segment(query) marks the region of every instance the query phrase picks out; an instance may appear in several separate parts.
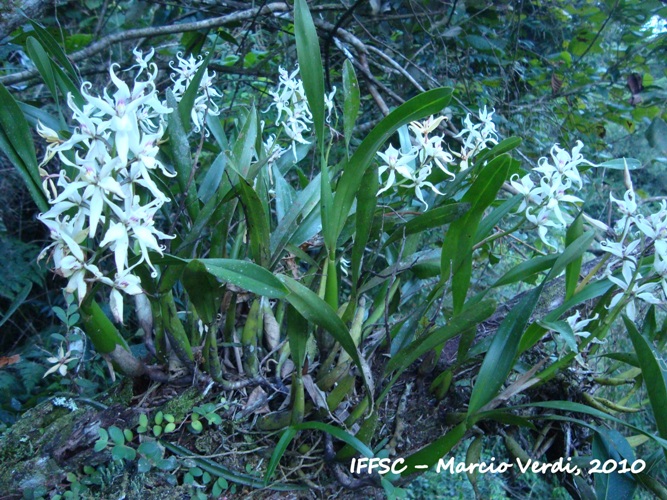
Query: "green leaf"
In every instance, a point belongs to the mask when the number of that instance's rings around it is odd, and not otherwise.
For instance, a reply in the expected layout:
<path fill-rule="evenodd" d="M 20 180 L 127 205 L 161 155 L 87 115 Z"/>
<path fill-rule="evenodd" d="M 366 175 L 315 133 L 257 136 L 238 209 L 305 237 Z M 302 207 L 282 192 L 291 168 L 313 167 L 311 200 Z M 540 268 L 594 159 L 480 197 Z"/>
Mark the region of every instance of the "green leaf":
<path fill-rule="evenodd" d="M 188 456 L 196 465 L 216 477 L 221 477 L 231 482 L 258 489 L 261 489 L 266 487 L 262 479 L 256 476 L 229 469 L 212 460 L 201 457 L 192 457 L 192 451 L 184 447 L 177 444 L 165 441 L 159 441 L 165 448 L 178 456 Z M 267 487 L 270 489 L 279 491 L 308 490 L 309 487 L 300 485 L 276 483 Z"/>
<path fill-rule="evenodd" d="M 95 452 L 99 452 L 107 448 L 108 441 L 106 440 L 99 439 L 95 442 L 94 449 Z"/>
<path fill-rule="evenodd" d="M 49 207 L 45 194 L 42 189 L 35 150 L 31 132 L 27 122 L 16 101 L 4 86 L 0 82 L 0 149 L 4 151 L 21 175 L 33 199 L 40 210 L 44 212 L 48 211 Z"/>
<path fill-rule="evenodd" d="M 623 315 L 623 320 L 631 340 L 641 368 L 649 399 L 654 415 L 659 435 L 664 439 L 667 439 L 667 370 L 664 369 L 665 361 L 655 351 L 653 347 L 639 332 L 634 324 L 627 316 Z M 667 449 L 664 456 L 667 458 Z"/>
<path fill-rule="evenodd" d="M 566 343 L 572 352 L 578 352 L 578 348 L 574 332 L 570 326 L 566 321 L 558 321 L 554 322 L 544 321 L 539 321 L 540 326 L 553 331 L 557 332 Z"/>
<path fill-rule="evenodd" d="M 305 0 L 296 0 L 294 6 L 294 26 L 299 67 L 304 89 L 313 118 L 313 123 L 320 148 L 324 148 L 324 122 L 325 118 L 324 99 L 324 76 L 319 41 L 311 15 Z"/>
<path fill-rule="evenodd" d="M 578 237 L 566 247 L 562 254 L 561 253 L 545 279 L 546 282 L 557 277 L 570 263 L 575 261 L 581 257 L 588 249 L 594 240 L 595 238 L 595 230 L 589 230 Z"/>
<path fill-rule="evenodd" d="M 179 113 L 171 112 L 168 118 L 168 127 L 167 132 L 169 136 L 169 140 L 166 145 L 168 149 L 176 171 L 176 175 L 181 192 L 186 195 L 186 207 L 191 219 L 195 221 L 200 210 L 192 169 L 193 169 L 191 151 L 184 124 Z M 173 109 L 177 109 L 178 105 L 172 91 L 168 89 L 167 94 L 167 105 Z"/>
<path fill-rule="evenodd" d="M 575 259 L 566 266 L 566 276 L 565 299 L 567 300 L 573 296 L 578 284 L 583 257 L 583 255 Z M 583 212 L 581 212 L 567 229 L 566 236 L 566 245 L 569 246 L 578 238 L 583 235 Z"/>
<path fill-rule="evenodd" d="M 462 217 L 471 207 L 471 203 L 454 203 L 431 209 L 413 218 L 397 228 L 385 242 L 383 246 L 387 246 L 405 236 L 421 232 L 448 224 Z"/>
<path fill-rule="evenodd" d="M 493 284 L 493 287 L 497 287 L 510 284 L 519 281 L 524 281 L 552 267 L 559 256 L 557 253 L 552 255 L 538 256 L 523 262 L 522 262 L 507 272 Z"/>
<path fill-rule="evenodd" d="M 281 459 L 292 440 L 297 435 L 297 430 L 293 427 L 288 427 L 283 433 L 280 439 L 276 445 L 268 464 L 264 480 L 264 485 L 268 486 L 275 471 L 280 462 Z"/>
<path fill-rule="evenodd" d="M 540 286 L 534 289 L 515 305 L 498 328 L 484 359 L 470 397 L 468 412 L 469 417 L 473 415 L 494 398 L 505 382 L 509 373 L 513 366 L 520 339 L 522 334 L 542 291 L 544 281 Z"/>
<path fill-rule="evenodd" d="M 290 292 L 286 299 L 304 318 L 329 332 L 347 353 L 361 371 L 367 387 L 371 388 L 369 379 L 366 375 L 367 368 L 362 361 L 354 341 L 351 336 L 349 331 L 343 322 L 332 308 L 315 293 L 295 280 L 285 275 L 277 275 Z"/>
<path fill-rule="evenodd" d="M 413 269 L 421 264 L 431 263 L 440 263 L 440 250 L 436 248 L 437 249 L 427 250 L 416 252 L 403 260 L 384 269 L 375 275 L 370 279 L 359 289 L 359 293 L 363 293 L 381 284 L 387 280 L 407 270 Z"/>
<path fill-rule="evenodd" d="M 162 450 L 159 446 L 156 441 L 145 441 L 138 445 L 137 451 L 141 454 L 147 457 L 155 458 L 159 458 L 162 454 Z"/>
<path fill-rule="evenodd" d="M 394 110 L 372 129 L 343 168 L 343 173 L 338 183 L 334 198 L 333 211 L 335 234 L 339 236 L 346 222 L 355 197 L 361 186 L 363 175 L 373 159 L 377 151 L 399 127 L 412 121 L 418 120 L 440 111 L 450 102 L 452 90 L 445 88 L 438 88 L 423 93 L 411 99 Z"/>
<path fill-rule="evenodd" d="M 32 26 L 43 47 L 60 65 L 66 71 L 68 76 L 78 87 L 81 83 L 77 72 L 65 53 L 62 49 L 57 41 L 40 25 L 34 21 L 30 20 Z"/>
<path fill-rule="evenodd" d="M 215 194 L 219 187 L 226 169 L 227 163 L 227 157 L 224 151 L 218 155 L 209 168 L 204 177 L 198 190 L 198 197 L 203 203 L 207 203 Z"/>
<path fill-rule="evenodd" d="M 483 164 L 501 155 L 517 148 L 522 143 L 522 139 L 517 137 L 510 137 L 503 140 L 492 148 L 490 149 L 486 149 L 479 153 L 475 158 L 475 164 Z"/>
<path fill-rule="evenodd" d="M 81 108 L 84 106 L 86 102 L 79 88 L 63 69 L 55 63 L 51 66 L 58 86 L 62 94 L 66 95 L 71 92 L 74 102 Z"/>
<path fill-rule="evenodd" d="M 366 188 L 359 192 L 356 212 L 354 245 L 353 246 L 351 256 L 351 267 L 352 281 L 355 291 L 358 284 L 359 277 L 365 249 L 371 234 L 371 227 L 373 222 L 373 218 L 377 204 L 377 193 L 379 181 L 378 172 L 378 168 L 372 168 L 367 170 L 363 177 L 363 184 Z"/>
<path fill-rule="evenodd" d="M 112 450 L 112 455 L 114 459 L 119 461 L 121 460 L 134 461 L 136 458 L 136 451 L 132 448 L 125 445 L 116 445 Z"/>
<path fill-rule="evenodd" d="M 125 438 L 125 440 L 129 442 L 132 441 L 132 440 L 134 436 L 131 430 L 129 429 L 123 429 L 123 434 Z"/>
<path fill-rule="evenodd" d="M 295 370 L 299 373 L 302 368 L 306 355 L 308 338 L 310 334 L 307 321 L 292 305 L 288 304 L 287 309 L 287 336 L 292 360 L 296 366 Z"/>
<path fill-rule="evenodd" d="M 506 380 L 513 365 L 520 346 L 525 347 L 521 342 L 524 331 L 545 284 L 558 276 L 569 263 L 578 258 L 587 250 L 594 239 L 595 235 L 594 231 L 588 231 L 574 241 L 559 255 L 550 271 L 540 285 L 525 296 L 510 312 L 503 321 L 496 332 L 483 362 L 470 399 L 468 415 L 472 415 L 493 399 Z M 559 317 L 547 319 L 555 321 Z"/>
<path fill-rule="evenodd" d="M 10 319 L 10 318 L 23 303 L 32 289 L 33 283 L 28 281 L 17 294 L 14 298 L 9 306 L 0 319 L 0 327 L 7 321 Z"/>
<path fill-rule="evenodd" d="M 321 174 L 317 174 L 311 181 L 298 195 L 297 198 L 271 235 L 270 243 L 271 255 L 271 268 L 273 268 L 278 262 L 286 245 L 292 241 L 295 235 L 309 215 L 313 214 L 319 206 L 321 191 L 320 180 Z M 319 212 L 317 216 L 319 221 Z"/>
<path fill-rule="evenodd" d="M 203 425 L 201 421 L 199 420 L 193 420 L 190 425 L 194 431 L 198 433 L 202 431 L 203 429 Z"/>
<path fill-rule="evenodd" d="M 195 101 L 199 94 L 199 87 L 202 79 L 207 70 L 211 58 L 214 52 L 214 46 L 208 54 L 190 82 L 178 103 L 178 112 L 186 134 L 190 132 L 192 125 L 191 113 L 193 109 Z"/>
<path fill-rule="evenodd" d="M 635 459 L 632 449 L 626 440 L 621 434 L 614 430 L 607 430 L 599 427 L 593 438 L 593 443 L 592 447 L 593 457 L 599 460 L 603 464 L 609 460 L 613 460 L 618 463 L 622 460 L 627 460 L 627 463 L 633 463 Z M 634 498 L 634 494 L 637 484 L 631 474 L 627 473 L 621 474 L 616 471 L 607 474 L 596 474 L 594 477 L 597 500 L 605 500 L 628 499 Z"/>
<path fill-rule="evenodd" d="M 575 412 L 582 413 L 613 422 L 639 433 L 648 437 L 662 447 L 664 452 L 667 453 L 667 440 L 652 434 L 643 428 L 631 424 L 609 414 L 588 406 L 584 404 L 567 401 L 550 401 L 546 402 L 536 402 L 523 405 L 518 405 L 514 408 L 544 408 L 560 410 L 569 414 Z M 546 416 L 541 414 L 540 419 Z"/>
<path fill-rule="evenodd" d="M 253 293 L 271 298 L 281 298 L 287 295 L 288 290 L 279 279 L 269 271 L 253 263 L 245 261 L 230 259 L 201 259 L 197 262 L 201 262 L 209 273 L 219 279 L 249 291 Z"/>
<path fill-rule="evenodd" d="M 32 61 L 42 77 L 53 98 L 58 102 L 58 96 L 55 78 L 53 73 L 52 64 L 50 59 L 41 44 L 34 37 L 29 37 L 26 41 L 26 52 Z"/>
<path fill-rule="evenodd" d="M 108 430 L 109 435 L 113 442 L 117 444 L 117 445 L 121 445 L 125 443 L 125 437 L 122 430 L 116 426 L 111 426 Z"/>
<path fill-rule="evenodd" d="M 464 216 L 451 224 L 443 242 L 441 258 L 441 281 L 447 282 L 451 273 L 454 314 L 462 310 L 470 284 L 472 274 L 473 246 L 475 234 L 485 210 L 493 203 L 509 172 L 510 160 L 508 155 L 504 154 L 490 161 L 480 172 L 470 188 L 462 198 L 462 202 L 469 203 L 471 208 Z"/>
<path fill-rule="evenodd" d="M 462 422 L 450 430 L 444 435 L 418 451 L 408 456 L 405 460 L 404 465 L 406 468 L 401 474 L 401 476 L 406 476 L 412 473 L 424 471 L 423 467 L 416 468 L 419 466 L 426 466 L 431 467 L 436 464 L 442 459 L 462 440 L 466 433 L 466 423 Z"/>
<path fill-rule="evenodd" d="M 270 239 L 270 234 L 268 216 L 259 197 L 251 185 L 243 179 L 239 179 L 238 185 L 241 202 L 246 216 L 247 228 L 250 240 L 250 245 L 253 259 L 262 266 L 268 267 L 270 260 L 270 251 L 269 247 Z"/>
<path fill-rule="evenodd" d="M 344 96 L 343 115 L 343 121 L 346 146 L 349 148 L 350 141 L 358 114 L 360 106 L 360 95 L 359 86 L 354 69 L 353 65 L 349 59 L 346 59 L 343 65 L 343 92 Z"/>
<path fill-rule="evenodd" d="M 642 168 L 642 164 L 639 160 L 631 158 L 623 158 L 621 159 L 616 159 L 610 160 L 593 166 L 600 168 L 606 168 L 618 170 L 624 170 L 627 165 L 628 170 L 634 170 Z"/>
<path fill-rule="evenodd" d="M 499 206 L 494 209 L 490 214 L 483 218 L 479 225 L 474 239 L 474 243 L 477 244 L 490 234 L 494 227 L 521 202 L 524 197 L 520 194 L 506 200 Z"/>
<path fill-rule="evenodd" d="M 182 279 L 182 283 L 188 295 L 198 314 L 204 323 L 209 324 L 213 321 L 219 309 L 224 292 L 224 288 L 215 276 L 210 273 L 203 262 L 198 260 L 193 260 L 187 264 L 183 272 Z"/>
<path fill-rule="evenodd" d="M 145 458 L 141 456 L 137 462 L 137 471 L 140 473 L 146 473 L 150 471 L 152 467 L 151 462 Z"/>
<path fill-rule="evenodd" d="M 474 327 L 492 315 L 496 308 L 495 301 L 487 300 L 476 304 L 473 308 L 465 310 L 450 320 L 447 325 L 435 329 L 428 333 L 422 335 L 408 346 L 395 354 L 389 361 L 386 366 L 386 371 L 389 372 L 396 369 L 404 370 L 412 363 L 421 356 L 429 351 L 468 329 Z"/>
<path fill-rule="evenodd" d="M 544 321 L 556 321 L 566 312 L 573 307 L 587 301 L 601 296 L 608 292 L 613 285 L 609 280 L 604 279 L 589 284 L 583 289 L 570 299 L 565 301 L 562 305 L 552 311 L 544 317 Z M 522 337 L 520 344 L 519 351 L 521 353 L 536 344 L 543 335 L 546 330 L 537 323 L 533 323 Z M 553 364 L 558 366 L 559 361 Z"/>
<path fill-rule="evenodd" d="M 268 485 L 273 474 L 286 450 L 290 443 L 296 435 L 298 431 L 305 430 L 319 430 L 327 433 L 343 441 L 355 449 L 364 456 L 369 458 L 374 457 L 372 450 L 355 436 L 343 430 L 326 423 L 318 422 L 305 422 L 288 427 L 284 432 L 275 448 L 268 465 L 264 483 Z"/>
<path fill-rule="evenodd" d="M 256 144 L 258 131 L 257 122 L 257 113 L 255 108 L 251 107 L 248 111 L 243 126 L 236 139 L 233 146 L 231 155 L 229 159 L 231 164 L 235 171 L 248 181 L 252 180 L 249 175 L 252 160 L 256 153 Z"/>

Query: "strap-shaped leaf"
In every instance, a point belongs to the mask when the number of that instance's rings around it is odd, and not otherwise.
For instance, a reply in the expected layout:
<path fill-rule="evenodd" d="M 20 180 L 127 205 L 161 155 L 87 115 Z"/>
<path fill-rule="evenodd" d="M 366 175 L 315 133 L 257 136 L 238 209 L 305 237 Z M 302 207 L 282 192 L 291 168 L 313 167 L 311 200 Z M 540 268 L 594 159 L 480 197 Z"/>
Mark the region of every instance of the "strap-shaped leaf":
<path fill-rule="evenodd" d="M 471 203 L 454 203 L 431 209 L 422 214 L 418 215 L 397 228 L 382 246 L 386 246 L 406 236 L 445 225 L 451 223 L 464 215 L 471 207 Z"/>
<path fill-rule="evenodd" d="M 343 122 L 346 147 L 349 147 L 350 142 L 360 106 L 360 93 L 359 86 L 354 69 L 353 65 L 349 59 L 346 59 L 343 65 L 343 92 L 344 96 L 343 113 Z"/>
<path fill-rule="evenodd" d="M 594 238 L 594 233 L 590 230 L 573 242 L 556 260 L 551 270 L 539 286 L 534 289 L 515 305 L 503 321 L 496 332 L 482 364 L 478 377 L 472 392 L 469 405 L 468 414 L 473 415 L 494 398 L 506 380 L 509 373 L 513 367 L 523 333 L 541 294 L 543 288 L 546 283 L 557 276 L 571 262 L 580 256 L 587 250 Z"/>
<path fill-rule="evenodd" d="M 484 212 L 496 198 L 498 192 L 507 178 L 510 164 L 510 157 L 504 154 L 488 162 L 480 172 L 470 188 L 461 200 L 470 204 L 471 208 L 465 215 L 451 224 L 447 233 L 442 247 L 441 262 L 441 278 L 445 283 L 452 276 L 452 290 L 454 310 L 455 314 L 462 311 L 470 284 L 472 273 L 472 249 L 477 229 Z"/>
<path fill-rule="evenodd" d="M 321 192 L 320 187 L 320 180 L 321 174 L 317 174 L 312 180 L 298 195 L 295 201 L 271 235 L 270 243 L 271 255 L 271 269 L 278 262 L 286 245 L 291 241 L 294 234 L 298 231 L 300 226 L 299 221 L 304 221 L 319 205 Z"/>
<path fill-rule="evenodd" d="M 667 439 L 667 369 L 664 368 L 664 362 L 658 353 L 656 353 L 651 345 L 639 332 L 634 324 L 628 317 L 624 315 L 623 320 L 631 340 L 641 368 L 649 399 L 654 415 L 659 435 L 664 439 Z M 664 450 L 666 459 L 667 457 L 667 450 Z"/>
<path fill-rule="evenodd" d="M 231 482 L 259 489 L 266 487 L 262 479 L 258 477 L 227 468 L 211 459 L 202 457 L 192 456 L 192 451 L 175 443 L 163 440 L 159 440 L 160 444 L 164 446 L 169 451 L 179 456 L 187 456 L 200 468 L 214 476 L 224 478 Z M 278 483 L 268 486 L 269 489 L 280 491 L 308 490 L 308 487 L 295 484 L 289 484 Z"/>
<path fill-rule="evenodd" d="M 258 135 L 257 118 L 256 110 L 253 106 L 248 112 L 244 123 L 239 133 L 233 146 L 231 155 L 229 159 L 232 166 L 240 175 L 249 181 L 253 179 L 250 173 L 250 167 L 252 163 L 252 159 L 255 154 L 255 147 Z"/>
<path fill-rule="evenodd" d="M 211 58 L 213 54 L 214 50 L 212 49 L 204 60 L 185 90 L 178 104 L 178 111 L 186 133 L 190 132 L 192 126 L 191 113 L 194 106 L 194 103 L 199 93 L 199 87 L 202 79 L 207 70 Z"/>
<path fill-rule="evenodd" d="M 403 371 L 412 363 L 421 356 L 431 350 L 466 330 L 474 327 L 492 315 L 496 308 L 495 302 L 490 300 L 486 300 L 476 304 L 474 308 L 465 310 L 459 315 L 451 319 L 447 325 L 437 328 L 428 333 L 421 336 L 406 348 L 399 351 L 388 362 L 386 368 L 387 372 L 397 369 Z"/>
<path fill-rule="evenodd" d="M 36 22 L 30 19 L 30 22 L 38 39 L 40 40 L 41 44 L 45 49 L 58 63 L 66 72 L 68 76 L 77 86 L 81 83 L 77 72 L 65 53 L 62 49 L 57 41 L 51 36 L 49 32 Z"/>
<path fill-rule="evenodd" d="M 29 37 L 26 41 L 26 52 L 42 77 L 47 87 L 56 101 L 57 104 L 58 98 L 56 83 L 52 68 L 51 61 L 46 52 L 38 40 L 33 37 Z"/>
<path fill-rule="evenodd" d="M 401 474 L 403 477 L 416 472 L 420 472 L 424 470 L 423 466 L 430 467 L 438 463 L 440 459 L 444 459 L 449 452 L 462 440 L 465 435 L 467 430 L 465 421 L 451 429 L 444 435 L 435 441 L 409 456 L 405 460 L 404 465 L 406 468 Z"/>
<path fill-rule="evenodd" d="M 46 212 L 49 208 L 45 195 L 41 187 L 41 179 L 39 174 L 37 160 L 33 141 L 29 126 L 16 101 L 6 88 L 0 82 L 0 147 L 17 169 L 22 177 L 33 199 L 41 211 Z"/>
<path fill-rule="evenodd" d="M 274 450 L 268 465 L 265 477 L 264 484 L 268 485 L 270 480 L 287 448 L 299 430 L 319 430 L 325 432 L 349 445 L 366 457 L 373 457 L 374 455 L 371 449 L 353 435 L 343 430 L 326 423 L 318 422 L 304 422 L 290 427 L 285 430 Z"/>
<path fill-rule="evenodd" d="M 252 254 L 254 260 L 263 267 L 268 267 L 270 259 L 269 240 L 270 242 L 268 216 L 260 199 L 256 192 L 248 182 L 241 178 L 238 182 L 239 192 L 245 213 Z"/>
<path fill-rule="evenodd" d="M 185 127 L 180 114 L 176 111 L 178 104 L 171 90 L 167 90 L 167 103 L 174 111 L 169 114 L 167 131 L 169 135 L 169 140 L 166 145 L 169 148 L 176 172 L 178 183 L 182 193 L 186 196 L 186 207 L 191 219 L 195 221 L 200 210 L 195 184 L 192 177 L 192 171 L 193 167 L 192 162 L 191 151 L 186 132 Z"/>
<path fill-rule="evenodd" d="M 609 460 L 613 460 L 617 462 L 624 460 L 631 464 L 635 462 L 635 456 L 631 447 L 623 436 L 615 430 L 608 430 L 598 427 L 593 439 L 592 451 L 593 457 L 597 459 L 603 464 Z M 617 471 L 613 471 L 608 474 L 596 474 L 594 478 L 597 500 L 613 500 L 621 498 L 634 498 L 634 493 L 637 487 L 637 483 L 631 475 L 626 473 L 622 474 Z"/>
<path fill-rule="evenodd" d="M 625 427 L 633 431 L 646 436 L 662 447 L 664 452 L 667 453 L 667 440 L 654 435 L 645 429 L 631 424 L 614 416 L 591 407 L 584 404 L 567 401 L 550 401 L 546 402 L 536 402 L 514 407 L 518 409 L 533 408 L 544 408 L 558 410 L 565 412 L 569 414 L 577 412 L 582 413 L 615 423 Z M 572 417 L 567 417 L 540 415 L 540 418 L 548 418 L 558 420 L 573 421 Z M 514 408 L 507 408 L 509 410 Z"/>
<path fill-rule="evenodd" d="M 565 296 L 566 300 L 572 297 L 577 287 L 581 270 L 583 255 L 575 259 L 566 266 L 566 291 Z M 566 233 L 566 245 L 570 245 L 583 234 L 583 212 L 581 212 L 569 227 Z"/>
<path fill-rule="evenodd" d="M 244 289 L 253 293 L 271 298 L 282 298 L 287 295 L 288 290 L 279 279 L 269 271 L 251 262 L 232 259 L 201 259 L 198 261 L 203 264 L 208 272 L 217 278 L 223 281 Z"/>
<path fill-rule="evenodd" d="M 351 256 L 351 267 L 353 288 L 357 288 L 361 266 L 365 249 L 371 234 L 371 227 L 377 203 L 377 192 L 379 181 L 378 168 L 372 168 L 367 170 L 363 177 L 365 189 L 359 191 L 355 222 L 356 225 L 354 243 Z"/>
<path fill-rule="evenodd" d="M 361 186 L 363 176 L 370 163 L 378 150 L 399 127 L 412 121 L 421 119 L 441 111 L 450 102 L 452 90 L 447 88 L 438 88 L 420 94 L 398 107 L 382 120 L 367 136 L 343 168 L 343 173 L 338 183 L 334 198 L 333 209 L 334 226 L 336 238 L 342 232 L 354 200 Z"/>
<path fill-rule="evenodd" d="M 312 115 L 317 138 L 320 148 L 324 148 L 324 121 L 325 117 L 324 102 L 324 83 L 323 68 L 318 36 L 309 10 L 305 0 L 296 0 L 294 6 L 294 24 L 297 53 L 301 77 L 308 102 Z"/>
<path fill-rule="evenodd" d="M 368 368 L 363 361 L 358 351 L 355 343 L 347 327 L 332 308 L 314 292 L 290 277 L 283 275 L 277 276 L 290 292 L 286 299 L 304 318 L 329 332 L 347 353 L 360 370 L 370 394 L 372 394 L 372 383 L 367 373 Z"/>
<path fill-rule="evenodd" d="M 223 294 L 224 289 L 217 279 L 216 276 L 209 272 L 204 263 L 199 260 L 193 260 L 186 265 L 183 271 L 182 278 L 183 285 L 198 314 L 206 324 L 210 324 L 213 320 L 219 309 Z"/>

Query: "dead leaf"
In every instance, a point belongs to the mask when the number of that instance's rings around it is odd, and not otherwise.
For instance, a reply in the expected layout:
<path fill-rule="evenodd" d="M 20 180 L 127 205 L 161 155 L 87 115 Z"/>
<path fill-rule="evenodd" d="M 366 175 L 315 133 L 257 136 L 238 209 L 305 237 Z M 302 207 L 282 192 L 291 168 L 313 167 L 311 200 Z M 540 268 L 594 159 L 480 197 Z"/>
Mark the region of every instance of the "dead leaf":
<path fill-rule="evenodd" d="M 0 368 L 14 364 L 18 363 L 21 359 L 20 355 L 17 354 L 12 356 L 6 357 L 0 357 Z"/>
<path fill-rule="evenodd" d="M 319 408 L 329 411 L 325 393 L 316 385 L 314 381 L 310 375 L 303 375 L 303 384 L 305 389 L 314 403 L 317 409 L 321 409 Z"/>
<path fill-rule="evenodd" d="M 268 406 L 268 400 L 267 393 L 263 390 L 261 386 L 257 386 L 251 393 L 249 396 L 243 411 L 246 414 L 254 413 L 257 414 L 261 414 L 270 413 L 270 410 Z"/>

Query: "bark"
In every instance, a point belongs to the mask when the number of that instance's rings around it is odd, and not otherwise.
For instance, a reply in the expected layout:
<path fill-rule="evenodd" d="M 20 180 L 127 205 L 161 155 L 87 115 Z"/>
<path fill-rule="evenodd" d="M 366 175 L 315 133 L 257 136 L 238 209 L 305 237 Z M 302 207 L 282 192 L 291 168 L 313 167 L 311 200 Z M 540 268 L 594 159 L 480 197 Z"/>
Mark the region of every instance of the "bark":
<path fill-rule="evenodd" d="M 29 18 L 37 20 L 46 9 L 55 4 L 55 0 L 6 0 L 0 3 L 0 41 L 9 35 L 16 29 L 27 22 Z"/>

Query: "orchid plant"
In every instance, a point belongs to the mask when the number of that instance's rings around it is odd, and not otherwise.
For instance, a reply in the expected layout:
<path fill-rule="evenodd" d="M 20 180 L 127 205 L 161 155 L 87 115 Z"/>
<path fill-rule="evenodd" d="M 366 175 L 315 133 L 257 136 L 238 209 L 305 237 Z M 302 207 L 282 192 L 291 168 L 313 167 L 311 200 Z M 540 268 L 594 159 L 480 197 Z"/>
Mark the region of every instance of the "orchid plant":
<path fill-rule="evenodd" d="M 434 370 L 448 340 L 460 338 L 455 358 L 441 374 L 435 374 L 431 392 L 445 398 L 455 370 L 482 362 L 461 422 L 448 431 L 435 449 L 426 447 L 411 454 L 410 463 L 434 463 L 476 423 L 491 416 L 500 421 L 515 410 L 501 406 L 510 397 L 501 392 L 521 354 L 557 334 L 568 340 L 548 368 L 535 364 L 529 385 L 511 388 L 519 393 L 577 359 L 584 365 L 622 312 L 634 323 L 643 304 L 664 304 L 667 291 L 667 202 L 655 213 L 643 215 L 625 163 L 626 191 L 621 201 L 609 195 L 619 214 L 616 231 L 585 213 L 586 168 L 619 168 L 618 162 L 597 165 L 585 159 L 581 141 L 568 150 L 557 144 L 533 168 L 510 156 L 521 140 L 502 137 L 487 106 L 465 117 L 460 131 L 440 113 L 450 101 L 451 89 L 434 89 L 417 96 L 392 111 L 361 142 L 350 143 L 359 106 L 358 83 L 350 62 L 343 67 L 343 92 L 325 92 L 321 61 L 309 50 L 319 42 L 305 2 L 298 0 L 295 15 L 298 62 L 290 71 L 280 66 L 276 84 L 266 86 L 270 102 L 259 120 L 253 104 L 233 114 L 222 112 L 225 97 L 203 59 L 177 53 L 166 93 L 159 93 L 155 52 L 134 51 L 134 65 L 123 72 L 116 62 L 109 67 L 110 88 L 96 91 L 90 82 L 66 86 L 73 128 L 59 131 L 37 122 L 37 132 L 48 145 L 41 165 L 17 163 L 42 209 L 39 218 L 49 230 L 52 241 L 43 251 L 82 310 L 82 328 L 115 371 L 166 381 L 183 376 L 231 391 L 249 387 L 270 391 L 256 425 L 265 432 L 290 426 L 267 471 L 268 481 L 303 420 L 321 418 L 357 435 L 337 455 L 342 459 L 366 448 L 378 431 L 378 409 L 409 365 L 423 357 L 422 372 Z M 502 244 L 512 237 L 532 253 L 512 268 L 498 264 L 493 284 L 478 283 L 480 249 Z M 531 282 L 487 342 L 477 342 L 474 331 L 496 311 L 497 288 Z M 565 273 L 564 304 L 538 318 L 532 315 L 545 285 Z M 131 309 L 144 333 L 149 360 L 136 358 L 123 334 L 123 323 L 132 317 Z M 584 254 L 593 247 L 605 255 L 592 273 L 580 277 Z M 50 359 L 49 373 L 64 373 L 71 354 L 63 349 Z M 27 130 L 26 120 L 4 86 L 0 95 Z M 419 305 L 410 299 L 417 288 Z M 98 302 L 108 303 L 109 316 Z M 583 306 L 595 298 L 592 310 Z"/>

